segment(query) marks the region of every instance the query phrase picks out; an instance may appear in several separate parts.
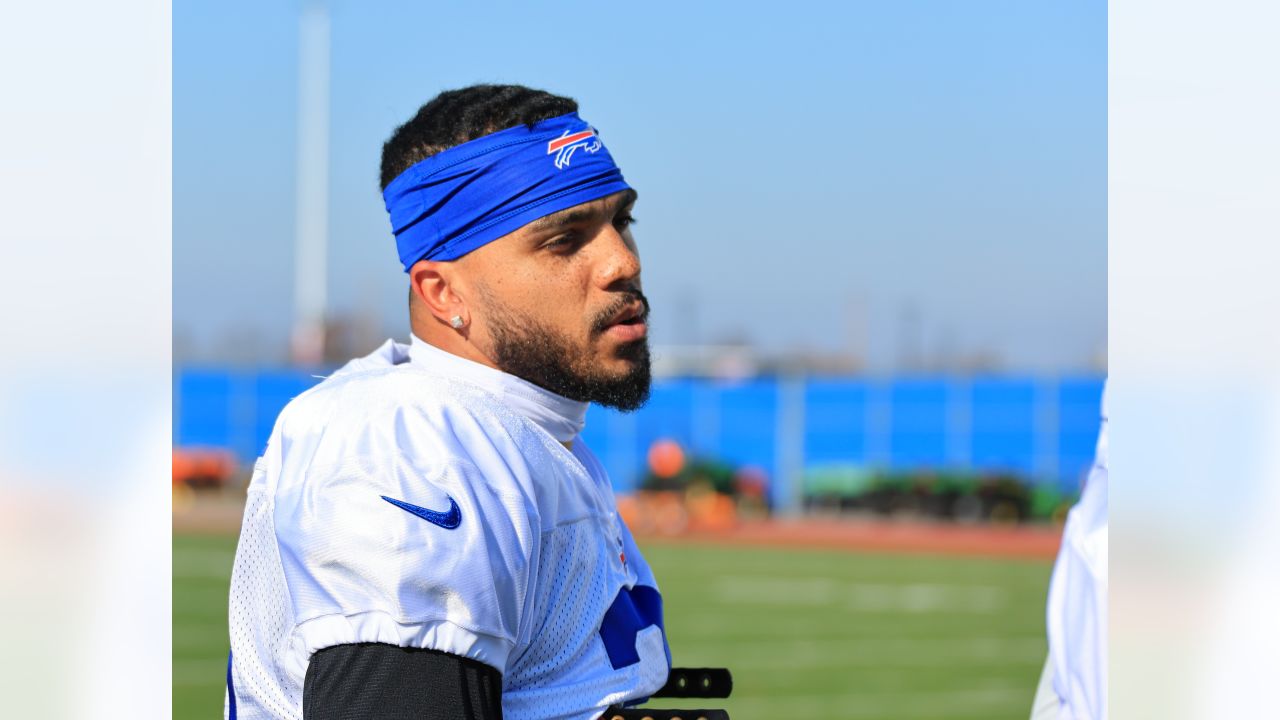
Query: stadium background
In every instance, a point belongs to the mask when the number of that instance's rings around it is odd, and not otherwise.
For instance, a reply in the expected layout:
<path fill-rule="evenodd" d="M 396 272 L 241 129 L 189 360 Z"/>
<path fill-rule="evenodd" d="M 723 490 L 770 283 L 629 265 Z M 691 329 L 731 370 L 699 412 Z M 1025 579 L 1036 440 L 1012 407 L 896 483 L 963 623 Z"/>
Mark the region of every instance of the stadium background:
<path fill-rule="evenodd" d="M 592 408 L 585 436 L 607 466 L 663 587 L 676 663 L 730 666 L 738 684 L 727 706 L 735 718 L 1025 717 L 1044 655 L 1043 602 L 1059 520 L 1092 457 L 1105 364 L 1105 4 L 925 3 L 716 9 L 664 6 L 632 11 L 566 3 L 549 12 L 506 5 L 482 35 L 463 5 L 192 2 L 174 7 L 174 717 L 206 717 L 220 713 L 226 646 L 226 592 L 244 479 L 281 406 L 347 357 L 366 352 L 385 336 L 403 337 L 403 289 L 372 180 L 380 140 L 434 91 L 477 81 L 523 82 L 576 96 L 642 194 L 638 231 L 653 305 L 657 381 L 651 404 L 632 416 Z M 315 230 L 315 168 L 325 184 L 322 314 L 303 318 L 297 238 Z M 317 17 L 324 19 L 324 123 L 305 111 L 315 75 Z M 784 277 L 785 302 L 769 302 L 759 283 L 771 272 Z M 310 353 L 296 341 L 307 321 L 324 331 Z M 706 513 L 708 492 L 733 499 Z M 322 130 L 320 166 L 307 139 Z"/>

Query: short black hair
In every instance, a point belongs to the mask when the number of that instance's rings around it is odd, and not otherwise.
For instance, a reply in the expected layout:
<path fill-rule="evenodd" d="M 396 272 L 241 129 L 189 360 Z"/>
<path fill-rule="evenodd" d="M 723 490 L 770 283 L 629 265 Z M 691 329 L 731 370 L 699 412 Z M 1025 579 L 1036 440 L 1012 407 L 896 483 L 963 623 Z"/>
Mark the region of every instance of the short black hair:
<path fill-rule="evenodd" d="M 528 125 L 576 111 L 578 106 L 575 100 L 519 85 L 478 84 L 441 93 L 421 107 L 413 118 L 396 129 L 383 146 L 380 181 L 382 190 L 408 168 L 424 159 L 447 149 L 495 132 L 522 124 Z"/>

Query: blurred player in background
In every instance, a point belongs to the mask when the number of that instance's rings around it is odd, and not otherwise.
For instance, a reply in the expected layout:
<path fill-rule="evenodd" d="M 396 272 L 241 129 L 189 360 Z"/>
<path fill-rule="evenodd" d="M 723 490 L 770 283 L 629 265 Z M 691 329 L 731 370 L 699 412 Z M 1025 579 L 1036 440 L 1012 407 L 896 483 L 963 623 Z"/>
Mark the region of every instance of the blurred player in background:
<path fill-rule="evenodd" d="M 1100 429 L 1095 462 L 1089 474 L 1080 500 L 1069 512 L 1058 557 L 1052 575 L 1046 616 L 1049 645 L 1049 653 L 1033 705 L 1032 720 L 1104 720 L 1107 716 L 1108 624 L 1108 439 L 1106 391 L 1104 387 Z"/>
<path fill-rule="evenodd" d="M 630 227 L 635 197 L 594 129 L 578 117 L 574 100 L 518 86 L 481 85 L 439 94 L 394 133 L 383 148 L 381 180 L 401 261 L 409 279 L 410 344 L 388 341 L 373 354 L 352 361 L 285 408 L 253 473 L 232 579 L 226 709 L 228 718 L 595 718 L 609 706 L 644 699 L 665 684 L 670 664 L 657 583 L 617 513 L 608 476 L 579 436 L 590 401 L 627 411 L 641 406 L 649 393 L 650 366 L 639 258 Z"/>

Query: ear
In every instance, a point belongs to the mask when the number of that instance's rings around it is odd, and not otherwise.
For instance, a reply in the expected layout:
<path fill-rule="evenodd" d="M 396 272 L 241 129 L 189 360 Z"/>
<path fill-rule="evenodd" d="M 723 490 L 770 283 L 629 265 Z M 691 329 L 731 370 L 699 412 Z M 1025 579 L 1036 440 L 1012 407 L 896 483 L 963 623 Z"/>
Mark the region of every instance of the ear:
<path fill-rule="evenodd" d="M 411 289 L 414 294 L 437 321 L 450 326 L 454 317 L 461 317 L 464 324 L 469 321 L 469 315 L 464 301 L 458 291 L 456 269 L 452 263 L 424 260 L 420 260 L 410 268 Z"/>

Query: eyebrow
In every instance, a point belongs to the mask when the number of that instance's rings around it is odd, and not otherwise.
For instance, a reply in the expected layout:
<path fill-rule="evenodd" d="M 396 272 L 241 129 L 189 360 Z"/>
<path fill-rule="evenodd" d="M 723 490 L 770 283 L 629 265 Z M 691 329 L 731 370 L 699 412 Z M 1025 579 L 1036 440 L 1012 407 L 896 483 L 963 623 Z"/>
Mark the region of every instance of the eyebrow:
<path fill-rule="evenodd" d="M 598 215 L 615 213 L 620 209 L 634 203 L 638 197 L 638 193 L 634 189 L 628 188 L 619 195 L 616 204 L 610 209 L 603 213 L 583 206 L 579 206 L 545 216 L 530 223 L 529 229 L 534 232 L 539 232 L 592 219 Z"/>

